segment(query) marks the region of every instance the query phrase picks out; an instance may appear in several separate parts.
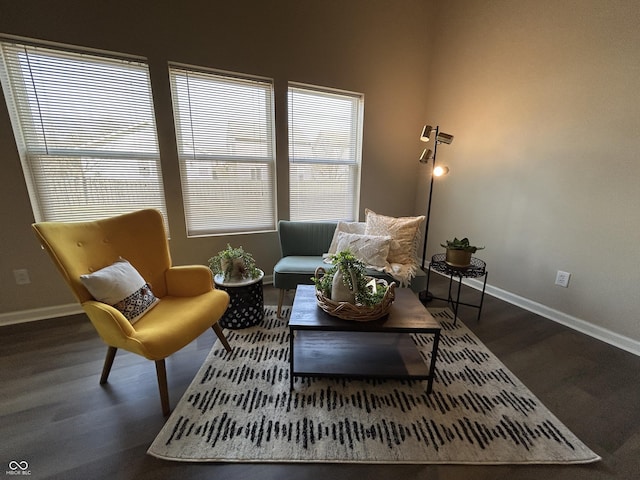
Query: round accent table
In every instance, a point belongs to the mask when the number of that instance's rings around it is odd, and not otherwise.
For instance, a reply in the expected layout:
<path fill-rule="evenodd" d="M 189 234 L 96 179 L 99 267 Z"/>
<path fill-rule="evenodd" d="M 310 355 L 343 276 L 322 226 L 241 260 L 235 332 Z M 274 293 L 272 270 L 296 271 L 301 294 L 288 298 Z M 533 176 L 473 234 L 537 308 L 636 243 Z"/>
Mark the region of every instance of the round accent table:
<path fill-rule="evenodd" d="M 227 292 L 230 297 L 230 303 L 226 311 L 220 320 L 220 325 L 224 328 L 236 329 L 249 327 L 258 324 L 264 317 L 263 282 L 264 272 L 260 270 L 260 277 L 253 279 L 245 280 L 237 282 L 225 282 L 222 275 L 215 275 L 214 280 L 216 287 Z"/>
<path fill-rule="evenodd" d="M 449 265 L 446 261 L 446 254 L 436 254 L 432 257 L 427 274 L 427 292 L 429 284 L 431 269 L 448 276 L 450 280 L 449 285 L 449 289 L 447 298 L 432 297 L 441 300 L 446 300 L 452 307 L 454 311 L 454 326 L 457 322 L 459 306 L 462 305 L 478 309 L 477 321 L 479 321 L 482 309 L 488 274 L 485 262 L 475 257 L 471 257 L 471 264 L 467 267 L 460 268 Z M 484 277 L 480 299 L 478 304 L 465 303 L 460 301 L 460 294 L 463 278 L 478 278 Z M 458 281 L 457 293 L 455 301 L 452 294 L 452 286 L 455 277 Z"/>

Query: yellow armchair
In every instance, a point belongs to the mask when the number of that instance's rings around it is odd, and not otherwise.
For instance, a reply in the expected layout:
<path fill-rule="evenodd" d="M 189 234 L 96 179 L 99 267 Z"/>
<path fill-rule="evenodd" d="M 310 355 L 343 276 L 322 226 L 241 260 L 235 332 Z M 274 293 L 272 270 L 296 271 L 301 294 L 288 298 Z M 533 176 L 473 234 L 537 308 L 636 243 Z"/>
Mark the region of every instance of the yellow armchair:
<path fill-rule="evenodd" d="M 203 265 L 185 266 L 172 266 L 163 219 L 157 210 L 147 209 L 106 219 L 88 222 L 42 222 L 33 224 L 33 228 L 43 247 L 49 254 L 108 348 L 100 383 L 106 384 L 117 349 L 123 349 L 155 361 L 163 414 L 168 415 L 170 411 L 165 364 L 165 358 L 184 347 L 211 327 L 228 352 L 231 348 L 218 322 L 229 304 L 229 297 L 226 292 L 215 288 L 209 268 Z M 126 259 L 150 286 L 158 302 L 133 324 L 115 307 L 94 299 L 81 280 L 81 275 L 88 275 L 111 265 L 121 258 Z"/>

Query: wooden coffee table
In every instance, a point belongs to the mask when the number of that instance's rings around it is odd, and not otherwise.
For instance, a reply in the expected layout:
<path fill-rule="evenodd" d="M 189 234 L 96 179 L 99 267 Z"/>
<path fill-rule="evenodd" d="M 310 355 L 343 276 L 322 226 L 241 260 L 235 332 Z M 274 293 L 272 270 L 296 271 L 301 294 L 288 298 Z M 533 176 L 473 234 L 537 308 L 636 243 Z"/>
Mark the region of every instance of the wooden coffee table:
<path fill-rule="evenodd" d="M 367 322 L 343 320 L 328 314 L 317 306 L 314 285 L 298 285 L 289 321 L 290 345 L 290 388 L 293 389 L 294 377 L 405 378 L 427 380 L 427 394 L 431 394 L 435 370 L 437 353 L 441 330 L 440 324 L 435 320 L 411 290 L 404 288 L 396 289 L 394 301 L 387 316 L 381 319 Z M 411 336 L 412 333 L 433 334 L 434 338 L 430 359 L 427 366 Z"/>

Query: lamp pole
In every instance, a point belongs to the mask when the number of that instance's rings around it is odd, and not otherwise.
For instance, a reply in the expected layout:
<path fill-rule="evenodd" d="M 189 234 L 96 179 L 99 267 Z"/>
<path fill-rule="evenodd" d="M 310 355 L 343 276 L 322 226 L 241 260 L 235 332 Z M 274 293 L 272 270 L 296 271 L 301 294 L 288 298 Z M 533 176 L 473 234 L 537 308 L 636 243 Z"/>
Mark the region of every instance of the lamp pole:
<path fill-rule="evenodd" d="M 430 219 L 430 214 L 434 184 L 434 173 L 437 151 L 438 142 L 437 139 L 439 128 L 440 127 L 436 126 L 435 131 L 435 139 L 434 150 L 432 158 L 431 168 L 430 177 L 431 175 L 430 183 L 430 187 L 428 200 L 427 207 L 427 213 L 425 227 L 425 231 L 423 243 L 422 262 L 421 266 L 424 271 L 428 236 L 429 225 Z"/>
<path fill-rule="evenodd" d="M 424 237 L 423 242 L 422 260 L 421 269 L 425 272 L 425 265 L 427 246 L 431 207 L 434 185 L 434 172 L 437 152 L 439 127 L 436 125 L 434 139 L 435 139 L 430 174 L 430 186 L 427 207 Z M 420 292 L 419 297 L 422 302 L 430 302 L 433 298 L 433 296 L 428 290 L 424 292 Z"/>

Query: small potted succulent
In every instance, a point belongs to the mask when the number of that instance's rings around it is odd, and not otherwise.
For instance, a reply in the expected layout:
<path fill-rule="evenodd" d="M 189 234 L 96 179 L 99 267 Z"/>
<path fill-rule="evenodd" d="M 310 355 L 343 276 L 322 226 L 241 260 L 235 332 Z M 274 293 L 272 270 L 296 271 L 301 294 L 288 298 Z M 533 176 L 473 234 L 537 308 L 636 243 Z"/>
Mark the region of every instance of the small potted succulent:
<path fill-rule="evenodd" d="M 248 280 L 257 278 L 263 273 L 256 266 L 255 260 L 251 254 L 243 250 L 242 246 L 235 248 L 227 243 L 227 248 L 219 252 L 216 256 L 212 257 L 208 260 L 209 267 L 212 271 L 214 275 L 221 275 L 224 282 Z"/>
<path fill-rule="evenodd" d="M 472 254 L 479 250 L 486 248 L 484 247 L 478 247 L 470 244 L 470 240 L 466 237 L 460 240 L 456 238 L 452 240 L 447 240 L 445 244 L 441 244 L 441 246 L 446 248 L 446 263 L 451 266 L 457 268 L 467 268 L 471 263 Z"/>

